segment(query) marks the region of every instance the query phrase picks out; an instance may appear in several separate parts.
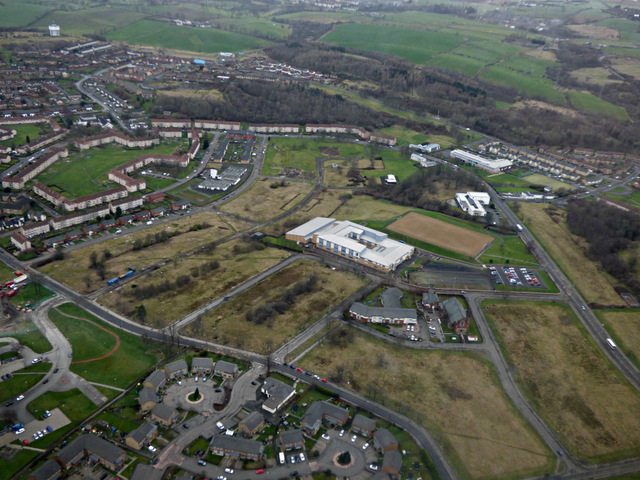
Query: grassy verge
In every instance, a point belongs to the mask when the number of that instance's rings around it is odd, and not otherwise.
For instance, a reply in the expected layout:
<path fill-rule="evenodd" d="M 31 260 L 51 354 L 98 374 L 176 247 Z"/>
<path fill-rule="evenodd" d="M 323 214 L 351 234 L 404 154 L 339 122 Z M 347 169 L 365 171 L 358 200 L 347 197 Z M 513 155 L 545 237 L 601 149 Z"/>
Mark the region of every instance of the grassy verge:
<path fill-rule="evenodd" d="M 13 335 L 21 344 L 31 349 L 36 353 L 44 353 L 49 351 L 53 348 L 49 342 L 44 335 L 37 329 L 33 330 L 25 333 Z"/>

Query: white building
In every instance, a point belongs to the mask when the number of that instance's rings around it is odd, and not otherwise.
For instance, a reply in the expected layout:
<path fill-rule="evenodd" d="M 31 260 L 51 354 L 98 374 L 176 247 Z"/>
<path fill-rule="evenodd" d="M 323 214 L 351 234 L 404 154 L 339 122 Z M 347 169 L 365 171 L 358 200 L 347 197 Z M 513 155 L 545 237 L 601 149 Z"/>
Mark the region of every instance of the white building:
<path fill-rule="evenodd" d="M 498 173 L 510 169 L 513 165 L 512 161 L 505 159 L 492 160 L 473 153 L 458 149 L 457 149 L 450 152 L 450 157 L 460 160 L 468 164 L 491 172 Z"/>
<path fill-rule="evenodd" d="M 392 185 L 396 184 L 397 183 L 397 179 L 394 174 L 390 174 L 386 177 L 385 181 L 387 184 Z"/>
<path fill-rule="evenodd" d="M 464 193 L 457 193 L 455 198 L 461 209 L 471 216 L 485 216 L 487 213 L 483 206 L 484 205 L 489 205 L 491 201 L 488 193 L 482 192 L 468 192 Z"/>
<path fill-rule="evenodd" d="M 412 153 L 410 159 L 413 161 L 415 161 L 419 163 L 421 167 L 425 167 L 426 168 L 431 167 L 437 165 L 437 162 L 430 160 L 423 156 L 419 154 L 415 153 Z"/>
<path fill-rule="evenodd" d="M 61 33 L 60 30 L 60 28 L 56 23 L 49 25 L 49 32 L 51 37 L 59 37 Z"/>
<path fill-rule="evenodd" d="M 330 218 L 318 217 L 286 233 L 287 239 L 302 243 L 312 242 L 319 248 L 344 257 L 349 260 L 383 271 L 393 271 L 404 261 L 410 258 L 414 251 L 413 247 L 389 238 L 387 234 L 347 221 L 336 221 Z"/>
<path fill-rule="evenodd" d="M 431 153 L 440 150 L 441 146 L 438 144 L 434 143 L 431 143 L 427 144 L 410 144 L 409 147 L 410 148 L 422 153 Z"/>

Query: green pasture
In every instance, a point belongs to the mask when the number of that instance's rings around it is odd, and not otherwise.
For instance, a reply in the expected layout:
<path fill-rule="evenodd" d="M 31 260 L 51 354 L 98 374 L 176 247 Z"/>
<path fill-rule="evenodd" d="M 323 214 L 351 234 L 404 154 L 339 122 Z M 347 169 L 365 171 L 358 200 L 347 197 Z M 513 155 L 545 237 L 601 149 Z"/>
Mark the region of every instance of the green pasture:
<path fill-rule="evenodd" d="M 395 175 L 399 181 L 406 179 L 416 171 L 419 167 L 417 163 L 403 156 L 401 152 L 396 150 L 382 149 L 374 152 L 374 158 L 382 158 L 384 165 L 384 170 L 361 170 L 361 174 L 366 177 L 371 177 L 376 178 L 385 177 L 389 174 Z"/>
<path fill-rule="evenodd" d="M 41 18 L 31 26 L 34 27 L 39 27 L 48 31 L 48 26 L 53 20 L 60 26 L 62 35 L 106 34 L 108 32 L 117 28 L 121 28 L 133 23 L 143 18 L 145 14 L 130 9 L 113 6 L 100 6 L 67 11 L 63 10 L 57 10 L 51 14 Z"/>
<path fill-rule="evenodd" d="M 249 16 L 223 18 L 217 19 L 215 23 L 219 24 L 223 28 L 225 27 L 231 29 L 235 32 L 253 37 L 266 37 L 272 39 L 279 39 L 284 40 L 290 35 L 291 29 L 288 25 L 280 23 L 275 23 L 268 19 Z"/>
<path fill-rule="evenodd" d="M 267 175 L 278 175 L 284 167 L 298 168 L 302 170 L 311 172 L 316 170 L 316 157 L 329 158 L 328 156 L 321 153 L 319 148 L 326 147 L 333 147 L 338 148 L 339 152 L 337 156 L 345 158 L 367 158 L 364 146 L 357 143 L 309 138 L 297 138 L 280 137 L 271 139 L 266 154 L 262 170 L 262 174 Z"/>
<path fill-rule="evenodd" d="M 339 25 L 322 38 L 323 41 L 345 47 L 379 52 L 402 57 L 414 63 L 419 64 L 425 63 L 433 55 L 453 49 L 464 41 L 464 35 L 460 33 L 453 33 L 445 31 L 432 32 L 393 27 L 352 23 Z"/>
<path fill-rule="evenodd" d="M 415 131 L 398 125 L 393 125 L 395 126 L 385 128 L 378 131 L 384 134 L 396 137 L 397 139 L 398 145 L 407 144 L 418 144 L 423 143 L 429 141 L 430 137 L 426 134 Z"/>
<path fill-rule="evenodd" d="M 143 150 L 135 149 L 127 149 L 111 144 L 72 155 L 66 160 L 60 160 L 54 164 L 37 177 L 37 180 L 51 187 L 56 187 L 65 195 L 71 198 L 75 198 L 103 191 L 108 188 L 112 188 L 116 185 L 108 181 L 108 172 L 114 168 L 138 157 L 149 153 L 164 154 L 172 154 L 177 146 L 177 142 L 167 143 L 152 148 Z"/>
<path fill-rule="evenodd" d="M 640 58 L 640 48 L 634 47 L 628 48 L 613 46 L 609 46 L 605 49 L 607 53 L 612 54 L 624 56 L 628 56 L 638 58 Z"/>
<path fill-rule="evenodd" d="M 158 22 L 147 20 L 142 20 L 107 34 L 108 40 L 121 41 L 133 44 L 153 46 L 207 53 L 226 52 L 235 52 L 268 46 L 270 42 L 245 35 L 234 33 L 212 28 L 203 29 L 201 28 L 183 27 L 163 22 Z"/>
<path fill-rule="evenodd" d="M 557 64 L 556 62 L 552 62 L 547 60 L 539 59 L 533 56 L 523 55 L 518 55 L 502 62 L 500 66 L 514 70 L 529 75 L 536 77 L 542 77 L 546 74 L 546 69 Z"/>
<path fill-rule="evenodd" d="M 480 60 L 460 55 L 456 53 L 446 53 L 444 54 L 438 55 L 432 58 L 428 61 L 428 65 L 433 67 L 455 71 L 462 73 L 468 76 L 473 77 L 478 74 L 483 67 L 485 67 L 486 63 Z"/>
<path fill-rule="evenodd" d="M 99 325 L 99 327 L 77 320 L 69 321 L 62 321 L 58 318 L 50 317 L 72 344 L 74 353 L 73 362 L 77 361 L 76 356 L 76 347 L 83 356 L 91 356 L 91 352 L 84 345 L 86 338 L 90 337 L 105 342 L 96 347 L 96 353 L 108 348 L 109 339 L 100 326 L 118 335 L 120 342 L 119 348 L 111 355 L 104 359 L 83 363 L 72 363 L 71 370 L 89 381 L 125 388 L 140 377 L 158 362 L 158 356 L 150 350 L 157 344 L 147 342 L 136 336 L 113 327 L 103 322 L 70 302 L 57 307 L 61 312 L 70 315 L 85 318 Z M 81 327 L 83 332 L 76 333 Z M 93 357 L 101 356 L 97 353 Z"/>
<path fill-rule="evenodd" d="M 630 118 L 624 107 L 613 104 L 605 100 L 599 98 L 590 93 L 586 92 L 569 91 L 568 95 L 571 102 L 575 108 L 609 116 L 621 121 L 629 120 Z"/>
<path fill-rule="evenodd" d="M 479 261 L 484 264 L 491 263 L 502 264 L 508 262 L 514 264 L 518 264 L 537 265 L 538 263 L 529 249 L 519 237 L 503 237 L 503 241 L 490 247 L 479 257 Z"/>
<path fill-rule="evenodd" d="M 16 135 L 11 139 L 3 140 L 0 144 L 4 146 L 10 146 L 14 145 L 18 147 L 26 144 L 27 143 L 26 137 L 29 136 L 31 142 L 40 137 L 40 125 L 36 124 L 25 124 L 23 125 L 8 125 L 4 127 L 8 129 L 16 130 Z"/>
<path fill-rule="evenodd" d="M 23 27 L 28 25 L 40 17 L 48 12 L 51 8 L 45 5 L 38 5 L 22 2 L 4 2 L 0 7 L 0 13 L 1 23 L 3 27 Z"/>
<path fill-rule="evenodd" d="M 529 174 L 531 175 L 526 175 L 520 178 L 532 184 L 536 185 L 547 186 L 555 190 L 561 188 L 565 188 L 569 189 L 573 188 L 571 185 L 556 179 L 540 174 Z"/>
<path fill-rule="evenodd" d="M 556 90 L 551 80 L 544 78 L 537 78 L 500 66 L 489 66 L 479 74 L 481 79 L 498 85 L 504 85 L 515 89 L 522 95 L 533 98 L 540 99 L 556 104 L 563 105 L 567 102 L 561 91 Z"/>

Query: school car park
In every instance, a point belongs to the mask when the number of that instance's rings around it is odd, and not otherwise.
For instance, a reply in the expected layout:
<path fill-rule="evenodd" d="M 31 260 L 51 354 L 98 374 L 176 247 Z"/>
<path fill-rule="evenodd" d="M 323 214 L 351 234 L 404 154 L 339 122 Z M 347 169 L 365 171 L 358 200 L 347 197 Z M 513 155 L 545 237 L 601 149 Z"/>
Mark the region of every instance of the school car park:
<path fill-rule="evenodd" d="M 546 289 L 546 285 L 537 272 L 529 267 L 515 266 L 489 266 L 489 271 L 496 285 L 502 284 L 516 288 L 523 288 Z"/>

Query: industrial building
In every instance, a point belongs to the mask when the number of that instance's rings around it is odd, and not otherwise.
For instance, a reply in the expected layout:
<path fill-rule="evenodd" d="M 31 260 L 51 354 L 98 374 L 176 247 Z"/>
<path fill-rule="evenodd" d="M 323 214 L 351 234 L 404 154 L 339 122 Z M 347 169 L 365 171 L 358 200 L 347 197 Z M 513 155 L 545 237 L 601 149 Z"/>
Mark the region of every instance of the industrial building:
<path fill-rule="evenodd" d="M 347 221 L 337 221 L 331 218 L 318 217 L 286 233 L 286 238 L 303 244 L 308 243 L 313 243 L 320 249 L 339 255 L 349 260 L 380 270 L 387 272 L 395 270 L 402 262 L 410 258 L 414 252 L 414 247 L 405 244 L 388 238 L 387 234 Z"/>
<path fill-rule="evenodd" d="M 505 159 L 492 160 L 473 153 L 458 149 L 457 149 L 450 152 L 450 157 L 460 160 L 467 164 L 477 167 L 490 172 L 497 173 L 509 170 L 513 165 L 512 161 Z"/>
<path fill-rule="evenodd" d="M 456 193 L 455 197 L 458 204 L 463 211 L 472 216 L 481 216 L 483 217 L 488 213 L 483 206 L 491 204 L 491 200 L 489 194 L 484 192 L 467 192 L 465 193 Z"/>

